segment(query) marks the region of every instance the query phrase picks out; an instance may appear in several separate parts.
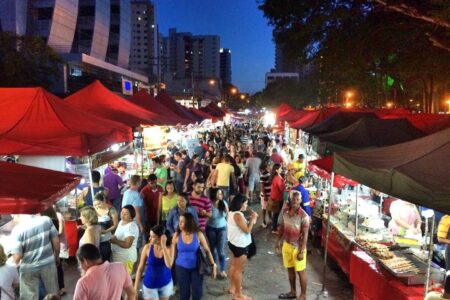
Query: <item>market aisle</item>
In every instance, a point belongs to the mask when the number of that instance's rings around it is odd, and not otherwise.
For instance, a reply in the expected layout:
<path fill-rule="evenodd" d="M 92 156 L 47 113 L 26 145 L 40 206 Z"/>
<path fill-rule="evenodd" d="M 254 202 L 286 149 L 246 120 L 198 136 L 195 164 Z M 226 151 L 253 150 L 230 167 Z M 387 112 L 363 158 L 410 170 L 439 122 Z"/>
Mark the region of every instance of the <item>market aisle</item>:
<path fill-rule="evenodd" d="M 286 270 L 282 266 L 281 256 L 275 254 L 274 247 L 276 237 L 270 233 L 270 230 L 261 228 L 258 224 L 254 232 L 256 238 L 258 251 L 257 255 L 248 264 L 244 276 L 244 292 L 255 300 L 273 300 L 278 299 L 278 294 L 289 291 L 289 287 Z M 323 299 L 344 300 L 348 300 L 352 299 L 352 289 L 347 277 L 341 273 L 337 273 L 333 271 L 329 271 L 328 276 L 328 298 L 321 296 L 323 261 L 323 254 L 317 249 L 312 247 L 310 242 L 309 247 L 312 251 L 308 258 L 307 274 L 308 274 L 308 299 L 315 300 Z M 227 294 L 228 280 L 213 280 L 206 278 L 204 288 L 205 288 L 203 300 L 220 300 L 231 299 L 231 295 Z M 73 292 L 78 276 L 78 270 L 76 265 L 73 261 L 70 265 L 65 264 L 65 280 L 68 292 L 62 299 L 72 299 Z M 259 208 L 255 205 L 251 205 L 255 211 Z M 170 299 L 179 299 L 177 295 Z"/>

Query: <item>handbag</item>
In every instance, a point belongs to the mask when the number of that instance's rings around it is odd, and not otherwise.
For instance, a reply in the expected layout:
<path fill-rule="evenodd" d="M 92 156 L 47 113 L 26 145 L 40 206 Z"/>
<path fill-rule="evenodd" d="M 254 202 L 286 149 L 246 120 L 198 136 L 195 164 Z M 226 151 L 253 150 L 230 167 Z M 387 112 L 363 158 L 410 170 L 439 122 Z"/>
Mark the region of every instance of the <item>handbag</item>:
<path fill-rule="evenodd" d="M 203 247 L 199 246 L 197 253 L 197 267 L 200 275 L 211 275 L 213 266 L 210 262 L 208 257 Z"/>

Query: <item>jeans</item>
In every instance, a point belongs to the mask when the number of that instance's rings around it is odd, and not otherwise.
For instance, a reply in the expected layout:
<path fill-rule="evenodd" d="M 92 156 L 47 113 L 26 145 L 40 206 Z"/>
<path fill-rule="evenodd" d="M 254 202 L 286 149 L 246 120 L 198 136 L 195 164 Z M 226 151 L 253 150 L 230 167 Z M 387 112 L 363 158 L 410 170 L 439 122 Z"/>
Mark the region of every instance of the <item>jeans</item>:
<path fill-rule="evenodd" d="M 121 204 L 121 201 L 120 196 L 118 199 L 114 199 L 110 200 L 112 205 L 116 210 L 118 215 L 119 221 L 120 221 Z"/>
<path fill-rule="evenodd" d="M 29 273 L 20 272 L 20 299 L 24 300 L 35 299 L 39 299 L 39 288 L 40 280 L 42 280 L 47 294 L 58 294 L 58 280 L 57 271 L 55 263 L 51 264 L 42 268 L 38 271 Z"/>
<path fill-rule="evenodd" d="M 102 259 L 103 262 L 107 261 L 111 261 L 111 245 L 109 241 L 105 241 L 100 243 L 100 252 Z"/>
<path fill-rule="evenodd" d="M 225 271 L 226 267 L 225 265 L 226 261 L 226 250 L 225 250 L 227 239 L 227 227 L 215 228 L 208 226 L 206 228 L 206 233 L 209 243 L 211 251 L 213 255 L 215 261 L 219 263 L 220 267 L 220 272 Z"/>
<path fill-rule="evenodd" d="M 65 288 L 64 278 L 64 274 L 62 264 L 62 260 L 61 262 L 57 267 L 58 284 L 60 290 L 64 288 Z"/>
<path fill-rule="evenodd" d="M 190 300 L 192 295 L 192 300 L 199 300 L 202 298 L 203 288 L 203 275 L 200 275 L 197 268 L 191 269 L 187 269 L 177 265 L 176 268 L 176 274 L 180 290 L 180 300 Z"/>
<path fill-rule="evenodd" d="M 182 181 L 175 181 L 175 187 L 178 194 L 184 193 L 183 192 L 184 182 Z"/>
<path fill-rule="evenodd" d="M 450 271 L 450 245 L 446 245 L 445 254 L 445 258 L 446 270 L 449 271 Z"/>

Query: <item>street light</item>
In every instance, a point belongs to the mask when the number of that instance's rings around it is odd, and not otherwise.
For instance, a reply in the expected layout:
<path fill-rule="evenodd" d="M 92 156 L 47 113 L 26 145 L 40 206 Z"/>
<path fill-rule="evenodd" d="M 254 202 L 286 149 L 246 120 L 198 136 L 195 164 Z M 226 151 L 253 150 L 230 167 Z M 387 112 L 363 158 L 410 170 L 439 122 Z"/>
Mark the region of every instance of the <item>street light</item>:
<path fill-rule="evenodd" d="M 391 102 L 387 102 L 386 106 L 387 104 L 387 108 L 389 108 L 389 109 L 393 107 L 393 103 Z"/>
<path fill-rule="evenodd" d="M 448 114 L 450 114 L 450 99 L 445 102 L 447 103 L 449 107 L 448 108 Z"/>
<path fill-rule="evenodd" d="M 245 100 L 246 96 L 243 94 L 241 94 L 240 97 L 241 100 Z"/>
<path fill-rule="evenodd" d="M 345 101 L 344 105 L 346 108 L 350 108 L 353 104 L 352 105 L 351 99 L 353 96 L 354 95 L 352 91 L 347 91 L 345 94 Z"/>
<path fill-rule="evenodd" d="M 210 79 L 212 80 L 209 80 L 209 84 L 211 85 L 215 85 L 216 81 L 214 79 Z"/>
<path fill-rule="evenodd" d="M 231 94 L 235 95 L 238 91 L 237 88 L 232 88 L 231 90 Z"/>

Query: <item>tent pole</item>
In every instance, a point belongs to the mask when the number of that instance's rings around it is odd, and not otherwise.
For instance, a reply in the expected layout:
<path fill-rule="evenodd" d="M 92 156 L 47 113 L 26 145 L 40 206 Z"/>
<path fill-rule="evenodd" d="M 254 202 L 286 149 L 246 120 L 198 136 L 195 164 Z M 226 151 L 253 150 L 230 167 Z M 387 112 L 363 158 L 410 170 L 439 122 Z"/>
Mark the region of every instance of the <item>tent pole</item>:
<path fill-rule="evenodd" d="M 430 240 L 429 245 L 429 249 L 427 266 L 426 285 L 425 284 L 424 299 L 428 292 L 430 287 L 429 288 L 430 278 L 431 268 L 431 264 L 433 253 L 433 239 L 435 227 L 435 219 L 434 212 L 432 218 L 432 223 L 431 230 L 429 238 Z M 428 222 L 428 220 L 425 221 Z"/>
<path fill-rule="evenodd" d="M 92 201 L 93 201 L 95 196 L 94 193 L 93 183 L 92 174 L 92 163 L 90 155 L 88 154 L 87 158 L 88 158 L 89 175 L 90 186 L 91 196 Z"/>
<path fill-rule="evenodd" d="M 143 138 L 142 136 L 141 151 L 141 179 L 145 178 L 144 177 L 144 151 Z"/>
<path fill-rule="evenodd" d="M 358 196 L 359 184 L 357 184 L 356 187 L 356 200 L 355 215 L 356 213 L 355 220 L 355 238 L 357 237 L 358 233 L 358 220 L 359 222 L 358 217 Z"/>
<path fill-rule="evenodd" d="M 322 291 L 325 295 L 326 291 L 326 282 L 327 268 L 328 248 L 329 233 L 330 229 L 331 217 L 331 204 L 333 196 L 333 185 L 335 174 L 333 171 L 331 175 L 330 189 L 328 205 L 328 210 L 327 225 L 325 243 L 324 263 L 323 270 L 323 278 Z"/>

